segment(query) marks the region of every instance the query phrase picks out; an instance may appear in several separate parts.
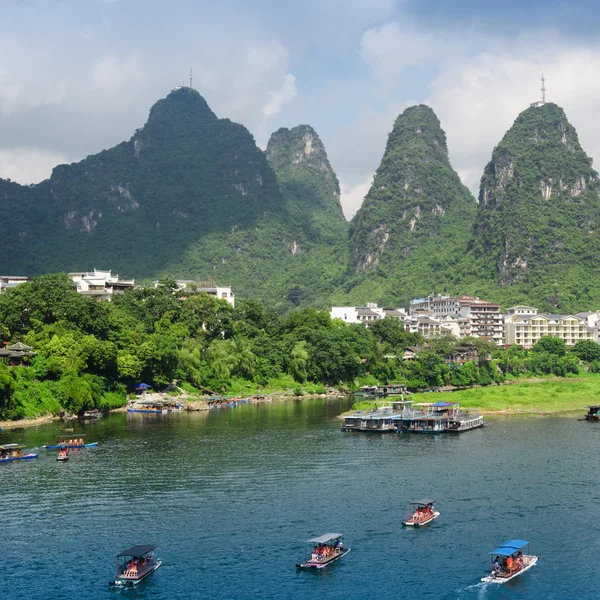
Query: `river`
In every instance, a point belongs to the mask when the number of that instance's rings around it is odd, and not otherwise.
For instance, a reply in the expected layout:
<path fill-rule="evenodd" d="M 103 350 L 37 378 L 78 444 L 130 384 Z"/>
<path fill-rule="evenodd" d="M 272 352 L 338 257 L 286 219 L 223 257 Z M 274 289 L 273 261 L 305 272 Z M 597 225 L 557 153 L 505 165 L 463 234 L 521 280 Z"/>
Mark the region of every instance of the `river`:
<path fill-rule="evenodd" d="M 169 415 L 115 414 L 92 424 L 77 424 L 75 429 L 100 442 L 99 448 L 73 452 L 68 463 L 57 463 L 55 453 L 41 449 L 39 460 L 0 465 L 2 563 L 0 587 L 1 600 L 114 599 L 121 596 L 138 599 L 330 599 L 351 598 L 466 599 L 598 599 L 595 559 L 600 555 L 598 449 L 600 445 L 600 424 L 583 423 L 572 417 L 492 419 L 488 427 L 458 436 L 341 433 L 336 415 L 348 408 L 349 400 L 314 399 Z M 503 586 L 478 583 L 489 567 L 487 552 L 508 538 L 528 539 L 540 562 L 526 574 Z M 138 543 L 156 543 L 163 566 L 135 589 L 120 591 L 108 587 L 117 551 Z M 297 571 L 294 566 L 302 556 L 304 539 L 330 531 L 340 531 L 353 552 L 321 573 Z M 425 496 L 437 498 L 441 516 L 432 526 L 418 530 L 402 529 L 406 501 Z M 35 448 L 61 432 L 59 423 L 0 434 L 3 443 L 20 442 Z"/>

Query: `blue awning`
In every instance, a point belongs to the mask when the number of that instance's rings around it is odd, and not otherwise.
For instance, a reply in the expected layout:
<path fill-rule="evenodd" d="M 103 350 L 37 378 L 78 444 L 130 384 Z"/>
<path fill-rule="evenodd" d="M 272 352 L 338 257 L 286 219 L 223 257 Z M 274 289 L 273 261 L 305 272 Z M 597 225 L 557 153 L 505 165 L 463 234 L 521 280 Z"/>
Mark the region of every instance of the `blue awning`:
<path fill-rule="evenodd" d="M 138 383 L 140 384 L 135 384 L 135 389 L 151 389 L 152 387 L 151 385 L 144 383 Z"/>
<path fill-rule="evenodd" d="M 449 407 L 454 405 L 454 403 L 447 403 L 442 401 L 438 401 L 438 402 L 432 405 L 432 406 L 439 407 Z"/>
<path fill-rule="evenodd" d="M 522 549 L 530 543 L 523 540 L 509 540 L 494 550 L 488 553 L 491 555 L 509 556 L 517 552 Z"/>

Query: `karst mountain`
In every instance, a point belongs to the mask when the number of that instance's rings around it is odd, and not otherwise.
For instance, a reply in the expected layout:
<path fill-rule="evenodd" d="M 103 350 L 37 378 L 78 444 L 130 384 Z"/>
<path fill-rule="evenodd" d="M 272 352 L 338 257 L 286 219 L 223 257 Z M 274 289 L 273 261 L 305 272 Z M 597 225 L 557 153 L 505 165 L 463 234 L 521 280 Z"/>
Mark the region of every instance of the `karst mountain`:
<path fill-rule="evenodd" d="M 264 152 L 244 126 L 216 116 L 201 95 L 191 88 L 178 88 L 152 106 L 147 123 L 125 142 L 73 164 L 56 166 L 48 180 L 28 187 L 0 179 L 0 214 L 6 235 L 0 253 L 4 273 L 22 275 L 109 268 L 123 276 L 144 279 L 163 277 L 209 280 L 234 287 L 237 296 L 257 299 L 282 312 L 298 306 L 375 302 L 387 305 L 406 303 L 411 297 L 437 292 L 476 294 L 505 304 L 530 303 L 544 310 L 578 311 L 600 304 L 600 205 L 598 176 L 562 109 L 553 103 L 538 103 L 522 112 L 494 150 L 482 178 L 477 202 L 450 165 L 445 134 L 433 109 L 423 105 L 409 107 L 395 120 L 379 167 L 364 202 L 349 225 L 340 205 L 340 186 L 320 137 L 309 124 L 274 131 Z"/>

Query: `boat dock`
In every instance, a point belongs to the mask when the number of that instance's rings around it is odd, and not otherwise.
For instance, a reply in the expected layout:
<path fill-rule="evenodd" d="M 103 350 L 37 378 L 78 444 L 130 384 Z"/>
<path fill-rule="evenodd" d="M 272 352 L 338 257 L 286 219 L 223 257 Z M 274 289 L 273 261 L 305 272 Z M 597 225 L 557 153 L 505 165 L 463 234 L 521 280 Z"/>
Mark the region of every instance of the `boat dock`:
<path fill-rule="evenodd" d="M 403 400 L 386 404 L 371 411 L 356 411 L 343 417 L 341 428 L 344 431 L 414 433 L 459 433 L 481 427 L 485 424 L 482 416 L 473 413 L 461 412 L 458 403 L 437 402 L 414 405 L 412 401 Z"/>

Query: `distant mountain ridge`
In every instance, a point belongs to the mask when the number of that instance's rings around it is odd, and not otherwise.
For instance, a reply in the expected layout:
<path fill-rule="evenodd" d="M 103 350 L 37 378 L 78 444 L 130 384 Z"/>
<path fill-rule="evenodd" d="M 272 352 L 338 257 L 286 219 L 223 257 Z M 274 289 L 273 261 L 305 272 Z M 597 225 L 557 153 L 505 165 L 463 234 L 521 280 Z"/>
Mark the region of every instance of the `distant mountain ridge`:
<path fill-rule="evenodd" d="M 6 240 L 0 247 L 0 262 L 5 273 L 25 275 L 106 267 L 128 278 L 166 277 L 211 279 L 234 286 L 237 296 L 257 299 L 282 312 L 297 306 L 376 302 L 389 305 L 405 304 L 411 297 L 437 292 L 476 294 L 505 304 L 530 303 L 544 310 L 578 311 L 600 306 L 600 181 L 562 109 L 551 102 L 524 110 L 494 150 L 483 175 L 477 203 L 449 163 L 446 136 L 434 111 L 423 104 L 407 108 L 395 121 L 373 183 L 359 211 L 348 225 L 341 209 L 339 183 L 320 137 L 308 124 L 274 131 L 264 153 L 244 126 L 217 117 L 199 93 L 189 88 L 178 88 L 153 105 L 147 123 L 127 141 L 73 164 L 56 166 L 48 180 L 26 187 L 0 178 L 0 212 Z"/>
<path fill-rule="evenodd" d="M 48 272 L 85 270 L 98 266 L 139 278 L 166 275 L 217 280 L 234 285 L 243 297 L 285 297 L 285 279 L 277 276 L 279 269 L 293 270 L 294 255 L 310 251 L 337 233 L 345 235 L 346 224 L 341 212 L 338 184 L 316 132 L 310 132 L 322 172 L 300 165 L 315 192 L 297 186 L 295 194 L 287 192 L 295 178 L 287 169 L 281 192 L 274 170 L 246 128 L 227 119 L 219 119 L 195 90 L 180 87 L 152 106 L 147 123 L 128 141 L 73 164 L 56 166 L 49 180 L 31 187 L 0 180 L 0 215 L 7 231 L 12 232 L 11 243 L 0 248 L 0 260 L 7 271 L 29 275 Z M 275 166 L 284 170 L 285 157 L 279 157 Z M 315 200 L 329 186 L 330 197 Z M 317 232 L 314 225 L 319 223 L 324 231 Z"/>

